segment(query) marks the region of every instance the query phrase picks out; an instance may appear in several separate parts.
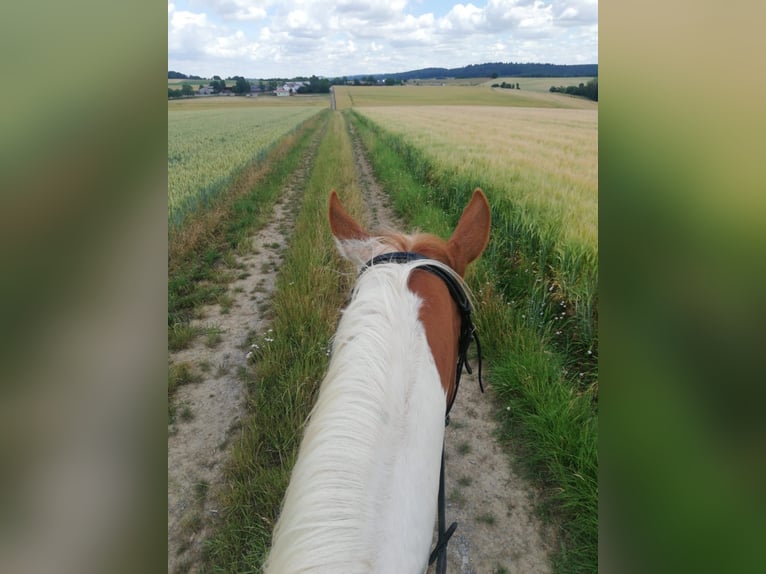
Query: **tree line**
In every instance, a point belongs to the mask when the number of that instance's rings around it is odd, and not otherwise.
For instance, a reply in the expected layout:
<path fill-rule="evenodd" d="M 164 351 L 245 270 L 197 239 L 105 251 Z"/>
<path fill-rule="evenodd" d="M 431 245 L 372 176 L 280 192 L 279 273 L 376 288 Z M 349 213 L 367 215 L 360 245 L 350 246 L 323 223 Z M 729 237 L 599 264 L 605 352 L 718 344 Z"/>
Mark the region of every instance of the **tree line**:
<path fill-rule="evenodd" d="M 214 95 L 221 93 L 227 88 L 227 82 L 235 82 L 231 89 L 232 93 L 239 95 L 250 93 L 257 84 L 257 91 L 264 93 L 273 92 L 282 84 L 288 81 L 296 81 L 305 83 L 295 91 L 299 94 L 329 93 L 331 86 L 352 84 L 357 85 L 378 85 L 378 80 L 373 76 L 358 78 L 351 80 L 346 77 L 329 79 L 325 78 L 320 78 L 313 74 L 310 78 L 300 77 L 290 80 L 272 79 L 266 80 L 250 81 L 241 76 L 231 76 L 224 80 L 216 74 L 207 84 L 200 83 L 198 88 L 209 87 Z M 180 88 L 168 88 L 168 98 L 171 99 L 192 96 L 197 92 L 191 82 L 184 82 Z M 195 76 L 188 76 L 172 71 L 168 73 L 169 79 L 202 79 Z M 401 80 L 387 79 L 385 85 L 401 85 Z"/>
<path fill-rule="evenodd" d="M 228 77 L 227 80 L 233 80 L 234 84 L 231 88 L 232 93 L 240 95 L 252 92 L 250 81 L 241 76 Z M 196 93 L 193 87 L 190 83 L 184 82 L 179 90 L 168 87 L 168 99 L 192 96 Z M 226 81 L 216 74 L 208 83 L 206 87 L 204 84 L 199 84 L 199 88 L 207 87 L 211 88 L 212 92 L 215 94 L 223 92 L 227 86 Z M 169 72 L 169 79 L 174 72 Z M 276 89 L 276 80 L 273 89 Z M 203 78 L 194 77 L 198 80 Z"/>
<path fill-rule="evenodd" d="M 562 86 L 557 87 L 552 85 L 549 92 L 560 93 L 566 93 L 566 94 L 583 96 L 594 101 L 598 101 L 598 79 L 594 78 L 585 84 L 581 83 L 577 86 L 571 85 L 566 87 Z"/>

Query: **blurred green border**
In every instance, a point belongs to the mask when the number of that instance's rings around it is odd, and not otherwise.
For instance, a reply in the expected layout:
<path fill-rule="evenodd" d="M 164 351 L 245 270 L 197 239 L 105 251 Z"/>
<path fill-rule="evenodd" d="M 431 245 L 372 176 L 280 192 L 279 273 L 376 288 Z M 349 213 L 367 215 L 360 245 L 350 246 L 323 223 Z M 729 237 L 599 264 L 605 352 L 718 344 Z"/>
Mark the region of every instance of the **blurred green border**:
<path fill-rule="evenodd" d="M 107 3 L 92 0 L 75 2 L 4 3 L 0 9 L 0 36 L 3 42 L 4 84 L 0 122 L 0 367 L 3 382 L 0 403 L 1 506 L 0 571 L 131 572 L 160 570 L 166 563 L 166 343 L 167 259 L 166 198 L 167 108 L 164 81 L 167 70 L 167 6 L 153 2 Z"/>
<path fill-rule="evenodd" d="M 757 359 L 762 355 L 763 338 L 759 333 L 764 315 L 759 295 L 763 284 L 766 187 L 763 138 L 766 117 L 762 105 L 763 65 L 753 58 L 764 52 L 764 37 L 754 25 L 764 8 L 652 2 L 631 6 L 600 5 L 600 286 L 601 290 L 600 513 L 600 570 L 612 572 L 727 572 L 766 571 L 764 506 L 766 477 L 763 416 L 764 384 Z"/>
<path fill-rule="evenodd" d="M 764 383 L 760 367 L 764 236 L 764 122 L 763 101 L 764 6 L 733 4 L 709 6 L 686 2 L 600 5 L 600 358 L 600 569 L 605 572 L 766 571 L 763 485 L 766 481 L 763 414 Z M 3 397 L 2 408 L 3 506 L 7 510 L 0 564 L 50 564 L 72 564 L 72 571 L 145 571 L 163 567 L 166 525 L 165 392 L 166 219 L 165 188 L 166 97 L 163 90 L 167 50 L 165 5 L 146 2 L 108 5 L 93 1 L 74 3 L 5 3 L 0 12 L 7 67 L 0 132 L 0 204 Z M 35 490 L 27 500 L 21 488 L 49 477 L 57 500 L 71 502 L 66 533 L 53 528 L 63 520 L 53 505 L 35 515 Z M 90 478 L 114 496 L 99 496 L 96 488 L 80 488 Z M 56 475 L 61 459 L 74 462 L 66 475 Z M 34 551 L 19 557 L 25 539 Z M 109 517 L 109 523 L 87 520 L 96 516 Z"/>

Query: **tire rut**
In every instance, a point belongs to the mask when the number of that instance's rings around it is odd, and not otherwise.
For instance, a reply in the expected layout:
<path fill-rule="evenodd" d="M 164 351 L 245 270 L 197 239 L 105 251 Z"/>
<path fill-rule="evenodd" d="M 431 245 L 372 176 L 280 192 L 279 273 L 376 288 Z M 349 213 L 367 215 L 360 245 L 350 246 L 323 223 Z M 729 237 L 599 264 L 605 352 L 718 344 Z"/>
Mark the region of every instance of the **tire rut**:
<path fill-rule="evenodd" d="M 554 546 L 555 534 L 552 527 L 544 525 L 535 510 L 540 495 L 536 488 L 513 469 L 519 466 L 513 455 L 507 452 L 507 444 L 501 447 L 496 439 L 495 404 L 491 383 L 491 374 L 484 368 L 485 395 L 480 394 L 477 375 L 463 374 L 460 391 L 450 414 L 450 423 L 445 430 L 445 482 L 447 526 L 456 520 L 458 526 L 447 547 L 447 572 L 465 574 L 511 573 L 518 574 L 549 574 L 552 570 L 550 554 Z M 401 219 L 397 218 L 384 189 L 376 179 L 361 139 L 352 125 L 348 123 L 357 178 L 368 206 L 367 225 L 402 229 Z M 432 549 L 438 536 L 435 527 Z M 435 563 L 427 572 L 436 572 Z"/>
<path fill-rule="evenodd" d="M 240 373 L 247 363 L 247 339 L 254 333 L 266 333 L 270 323 L 269 310 L 276 279 L 300 204 L 300 192 L 305 186 L 324 131 L 318 130 L 308 147 L 299 167 L 287 179 L 280 197 L 275 203 L 269 224 L 252 235 L 250 252 L 236 256 L 228 271 L 238 277 L 229 284 L 224 305 L 216 304 L 203 307 L 192 325 L 203 330 L 204 335 L 197 338 L 189 348 L 170 354 L 169 364 L 187 364 L 200 380 L 178 388 L 172 398 L 177 420 L 169 425 L 168 448 L 168 573 L 197 572 L 201 568 L 202 545 L 210 534 L 212 525 L 219 512 L 216 495 L 222 484 L 224 464 L 228 453 L 227 446 L 237 435 L 245 411 L 246 391 Z"/>

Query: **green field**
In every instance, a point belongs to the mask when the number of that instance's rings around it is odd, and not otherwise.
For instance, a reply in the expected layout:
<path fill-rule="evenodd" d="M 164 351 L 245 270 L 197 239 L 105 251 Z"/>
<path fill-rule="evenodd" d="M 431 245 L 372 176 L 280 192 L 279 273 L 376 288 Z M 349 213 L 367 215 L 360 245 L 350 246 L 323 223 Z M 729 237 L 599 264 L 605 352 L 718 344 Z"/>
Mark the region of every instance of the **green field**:
<path fill-rule="evenodd" d="M 423 86 L 407 85 L 403 86 L 335 86 L 336 104 L 338 110 L 354 107 L 377 106 L 463 105 L 505 107 L 565 108 L 586 109 L 597 109 L 597 103 L 585 99 L 558 94 L 544 93 L 540 91 L 511 90 L 481 86 L 450 85 L 440 86 L 427 85 Z"/>
<path fill-rule="evenodd" d="M 210 201 L 227 185 L 244 166 L 263 159 L 273 144 L 321 109 L 317 106 L 273 105 L 253 105 L 248 98 L 215 98 L 214 101 L 169 102 L 168 125 L 168 219 L 171 226 L 178 226 L 189 211 L 193 211 L 202 202 Z"/>

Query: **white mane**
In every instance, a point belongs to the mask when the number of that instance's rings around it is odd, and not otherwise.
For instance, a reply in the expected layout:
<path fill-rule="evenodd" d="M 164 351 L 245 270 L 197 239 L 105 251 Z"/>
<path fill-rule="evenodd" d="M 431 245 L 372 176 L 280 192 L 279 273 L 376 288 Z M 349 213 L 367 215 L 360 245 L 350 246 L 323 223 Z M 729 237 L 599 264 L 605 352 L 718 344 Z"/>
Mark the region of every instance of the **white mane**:
<path fill-rule="evenodd" d="M 420 263 L 375 266 L 362 274 L 333 341 L 333 354 L 303 438 L 265 569 L 269 573 L 386 573 L 407 574 L 425 571 L 436 510 L 440 462 L 444 431 L 445 397 L 422 324 L 417 317 L 422 300 L 407 288 L 409 272 Z"/>

